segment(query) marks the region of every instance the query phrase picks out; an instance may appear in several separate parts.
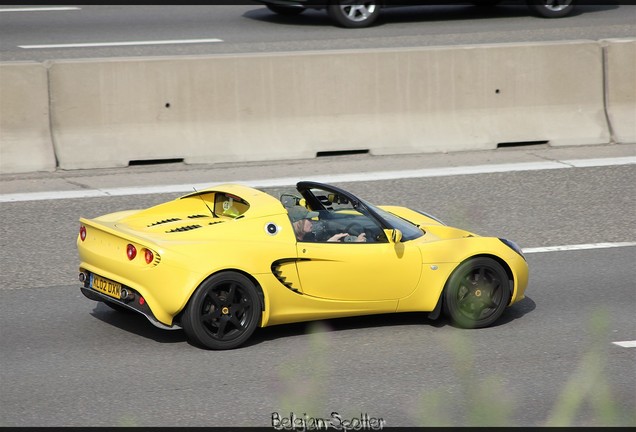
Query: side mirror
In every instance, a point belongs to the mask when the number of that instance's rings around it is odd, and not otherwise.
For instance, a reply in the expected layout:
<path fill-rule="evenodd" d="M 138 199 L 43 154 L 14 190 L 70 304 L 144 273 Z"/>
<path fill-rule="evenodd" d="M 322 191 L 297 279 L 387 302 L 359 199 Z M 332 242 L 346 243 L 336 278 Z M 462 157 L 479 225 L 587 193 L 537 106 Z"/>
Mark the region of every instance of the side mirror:
<path fill-rule="evenodd" d="M 400 230 L 398 229 L 392 229 L 390 235 L 390 239 L 391 243 L 398 243 L 400 242 L 402 238 L 402 234 Z"/>

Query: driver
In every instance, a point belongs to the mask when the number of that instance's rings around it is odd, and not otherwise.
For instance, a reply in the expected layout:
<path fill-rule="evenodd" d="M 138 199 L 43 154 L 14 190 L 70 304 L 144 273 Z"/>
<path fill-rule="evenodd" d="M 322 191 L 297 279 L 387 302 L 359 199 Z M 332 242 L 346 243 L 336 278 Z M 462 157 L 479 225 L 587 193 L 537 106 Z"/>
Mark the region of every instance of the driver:
<path fill-rule="evenodd" d="M 297 240 L 302 241 L 311 241 L 312 229 L 313 225 L 312 218 L 319 216 L 319 212 L 311 211 L 302 206 L 294 206 L 288 209 L 288 214 L 292 224 Z M 353 236 L 348 233 L 339 233 L 335 234 L 326 240 L 328 242 L 366 242 L 366 233 L 363 232 L 357 236 Z"/>

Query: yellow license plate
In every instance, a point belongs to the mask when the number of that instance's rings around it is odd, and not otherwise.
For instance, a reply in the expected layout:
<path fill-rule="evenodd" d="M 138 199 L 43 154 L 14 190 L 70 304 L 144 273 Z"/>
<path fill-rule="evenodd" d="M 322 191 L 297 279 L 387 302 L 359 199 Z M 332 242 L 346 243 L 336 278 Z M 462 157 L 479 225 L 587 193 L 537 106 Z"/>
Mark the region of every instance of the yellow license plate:
<path fill-rule="evenodd" d="M 97 275 L 91 273 L 91 287 L 107 295 L 115 298 L 120 299 L 121 293 L 121 284 L 101 277 Z"/>

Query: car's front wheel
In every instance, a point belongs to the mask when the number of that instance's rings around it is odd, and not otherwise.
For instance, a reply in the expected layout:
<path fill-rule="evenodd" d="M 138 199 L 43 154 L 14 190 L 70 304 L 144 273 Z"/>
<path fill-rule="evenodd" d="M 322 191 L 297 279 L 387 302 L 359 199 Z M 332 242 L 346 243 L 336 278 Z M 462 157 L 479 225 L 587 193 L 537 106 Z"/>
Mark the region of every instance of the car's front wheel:
<path fill-rule="evenodd" d="M 528 0 L 528 5 L 531 11 L 540 17 L 549 18 L 557 18 L 564 17 L 570 14 L 574 9 L 576 1 L 574 0 Z"/>
<path fill-rule="evenodd" d="M 305 11 L 305 8 L 301 6 L 292 6 L 272 4 L 266 4 L 267 8 L 271 11 L 278 14 L 286 16 L 294 16 L 299 14 Z"/>
<path fill-rule="evenodd" d="M 253 333 L 259 322 L 261 311 L 260 300 L 254 284 L 244 275 L 234 272 L 222 272 L 211 277 L 200 285 L 189 300 L 181 320 L 181 324 L 186 335 L 191 342 L 210 349 L 219 350 L 236 348 L 245 342 Z"/>
<path fill-rule="evenodd" d="M 458 326 L 466 328 L 480 328 L 490 326 L 500 317 L 510 301 L 511 294 L 509 286 L 509 281 L 506 271 L 497 261 L 486 257 L 477 257 L 469 260 L 461 264 L 453 273 L 445 286 L 443 302 L 445 314 Z"/>
<path fill-rule="evenodd" d="M 327 8 L 328 15 L 339 26 L 350 28 L 360 28 L 372 25 L 376 20 L 380 12 L 380 7 L 377 1 L 343 0 L 336 0 L 331 2 Z"/>

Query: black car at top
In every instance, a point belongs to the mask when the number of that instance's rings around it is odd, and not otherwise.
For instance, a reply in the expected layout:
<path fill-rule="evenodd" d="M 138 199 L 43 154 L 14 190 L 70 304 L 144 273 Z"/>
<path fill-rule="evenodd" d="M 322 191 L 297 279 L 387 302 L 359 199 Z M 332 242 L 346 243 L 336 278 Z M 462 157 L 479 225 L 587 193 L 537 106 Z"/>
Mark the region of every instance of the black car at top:
<path fill-rule="evenodd" d="M 324 9 L 335 24 L 342 27 L 351 28 L 359 28 L 371 26 L 378 17 L 382 8 L 400 6 L 433 5 L 461 3 L 470 3 L 480 6 L 493 6 L 502 1 L 492 0 L 456 1 L 451 0 L 439 1 L 427 1 L 405 0 L 394 1 L 388 0 L 371 1 L 357 0 L 256 0 L 257 2 L 265 4 L 270 10 L 278 14 L 290 16 L 299 14 L 308 9 Z M 547 18 L 559 18 L 571 14 L 575 6 L 576 0 L 524 0 L 535 15 Z"/>

